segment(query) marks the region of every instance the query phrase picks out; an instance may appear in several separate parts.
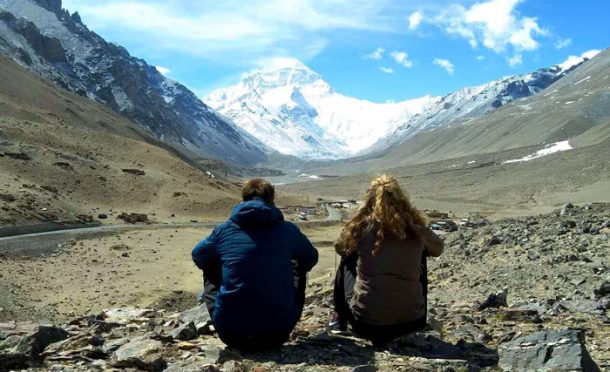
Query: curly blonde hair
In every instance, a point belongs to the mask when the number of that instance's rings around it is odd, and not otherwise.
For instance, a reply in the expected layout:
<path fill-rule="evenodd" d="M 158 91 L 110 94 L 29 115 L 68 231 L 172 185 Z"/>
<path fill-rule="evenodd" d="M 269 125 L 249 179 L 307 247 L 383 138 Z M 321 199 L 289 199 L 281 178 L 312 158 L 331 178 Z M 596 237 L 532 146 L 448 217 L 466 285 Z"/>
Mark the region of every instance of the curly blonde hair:
<path fill-rule="evenodd" d="M 359 242 L 366 232 L 374 228 L 376 236 L 373 252 L 374 257 L 380 253 L 383 241 L 388 235 L 403 240 L 409 235 L 419 239 L 421 228 L 427 224 L 425 216 L 412 205 L 407 195 L 403 192 L 395 178 L 387 175 L 382 175 L 373 179 L 369 188 L 365 194 L 363 202 L 356 215 L 344 226 L 339 239 L 335 247 L 338 254 L 346 256 L 354 252 Z"/>

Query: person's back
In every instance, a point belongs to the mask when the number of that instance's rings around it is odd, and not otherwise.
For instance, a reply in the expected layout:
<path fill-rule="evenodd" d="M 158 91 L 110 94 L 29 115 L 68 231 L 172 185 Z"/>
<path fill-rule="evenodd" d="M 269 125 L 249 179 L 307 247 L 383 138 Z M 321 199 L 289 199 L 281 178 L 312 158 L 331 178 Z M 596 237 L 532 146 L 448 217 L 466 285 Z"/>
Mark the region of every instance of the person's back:
<path fill-rule="evenodd" d="M 358 212 L 343 229 L 336 246 L 337 251 L 342 257 L 335 281 L 334 297 L 336 314 L 329 326 L 345 329 L 348 321 L 356 333 L 371 340 L 378 345 L 401 335 L 424 328 L 426 321 L 426 299 L 427 293 L 426 256 L 439 256 L 442 252 L 444 242 L 427 227 L 425 218 L 418 210 L 414 208 L 393 177 L 381 176 L 374 179 Z"/>
<path fill-rule="evenodd" d="M 211 296 L 211 304 L 208 304 L 213 321 L 221 339 L 229 345 L 244 348 L 278 346 L 286 340 L 300 317 L 304 292 L 304 282 L 298 290 L 295 286 L 295 272 L 303 282 L 305 274 L 316 264 L 318 256 L 317 251 L 293 223 L 284 221 L 281 211 L 262 197 L 250 197 L 246 195 L 243 202 L 235 207 L 229 220 L 215 229 L 210 236 L 198 244 L 193 251 L 193 260 L 207 277 L 221 276 L 215 280 L 221 283 L 211 283 L 212 287 L 220 286 L 219 290 Z"/>
<path fill-rule="evenodd" d="M 404 240 L 393 237 L 385 238 L 377 256 L 373 255 L 376 234 L 372 230 L 362 238 L 357 247 L 358 262 L 357 267 L 357 275 L 354 288 L 354 296 L 350 305 L 356 319 L 371 325 L 388 325 L 415 321 L 425 315 L 426 299 L 424 295 L 424 284 L 420 269 L 424 253 L 435 255 L 440 254 L 439 249 L 442 245 L 442 241 L 430 237 L 432 249 L 425 247 L 421 240 L 413 236 L 407 236 Z"/>

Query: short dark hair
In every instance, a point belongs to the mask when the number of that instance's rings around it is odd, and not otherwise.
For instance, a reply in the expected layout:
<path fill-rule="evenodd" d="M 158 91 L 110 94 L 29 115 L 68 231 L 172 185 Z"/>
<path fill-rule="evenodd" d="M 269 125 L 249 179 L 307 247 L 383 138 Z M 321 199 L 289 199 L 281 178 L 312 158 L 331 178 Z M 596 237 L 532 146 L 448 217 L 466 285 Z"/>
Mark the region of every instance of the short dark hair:
<path fill-rule="evenodd" d="M 267 203 L 274 203 L 275 190 L 272 184 L 267 181 L 263 179 L 258 178 L 256 179 L 251 179 L 246 181 L 242 189 L 242 197 L 243 201 L 249 201 L 255 198 L 260 198 Z"/>

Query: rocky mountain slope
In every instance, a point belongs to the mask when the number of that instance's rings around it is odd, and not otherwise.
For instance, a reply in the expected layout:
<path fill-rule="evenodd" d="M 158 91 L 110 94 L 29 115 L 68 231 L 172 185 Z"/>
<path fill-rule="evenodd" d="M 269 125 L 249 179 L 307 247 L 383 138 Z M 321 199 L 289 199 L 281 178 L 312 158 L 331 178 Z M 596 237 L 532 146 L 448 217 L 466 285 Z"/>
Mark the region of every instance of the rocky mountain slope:
<path fill-rule="evenodd" d="M 480 86 L 464 88 L 443 97 L 436 101 L 434 105 L 399 126 L 396 130 L 380 140 L 368 149 L 365 153 L 389 152 L 393 147 L 401 144 L 421 131 L 430 130 L 450 125 L 457 121 L 466 122 L 482 116 L 513 101 L 537 94 L 578 67 L 578 66 L 588 58 L 584 58 L 576 64 L 558 65 L 548 68 L 543 68 L 527 74 L 506 77 Z"/>
<path fill-rule="evenodd" d="M 599 143 L 610 137 L 608 125 L 610 117 L 610 51 L 608 48 L 567 75 L 553 84 L 537 95 L 512 102 L 485 116 L 462 122 L 453 122 L 451 126 L 437 130 L 422 132 L 392 149 L 381 161 L 386 164 L 395 166 L 400 164 L 439 160 L 475 154 L 488 153 L 528 146 L 538 145 L 542 149 L 545 145 L 569 139 L 571 146 L 585 146 Z"/>
<path fill-rule="evenodd" d="M 84 25 L 77 13 L 71 15 L 64 9 L 60 0 L 0 0 L 0 52 L 31 71 L 52 81 L 64 88 L 102 103 L 136 123 L 151 133 L 157 139 L 169 144 L 188 156 L 207 156 L 245 165 L 252 165 L 264 160 L 267 149 L 264 145 L 204 104 L 190 91 L 182 85 L 165 77 L 143 60 L 133 57 L 123 47 L 107 42 Z"/>
<path fill-rule="evenodd" d="M 213 92 L 204 100 L 211 106 L 232 119 L 242 128 L 281 153 L 311 159 L 343 158 L 360 154 L 383 153 L 421 131 L 445 126 L 459 119 L 465 120 L 479 117 L 512 101 L 538 93 L 577 67 L 572 64 L 544 68 L 528 74 L 506 77 L 480 86 L 464 88 L 443 97 L 427 96 L 402 102 L 379 104 L 342 95 L 333 90 L 321 76 L 297 60 L 285 60 L 282 64 L 249 73 L 236 85 Z"/>
<path fill-rule="evenodd" d="M 225 216 L 238 198 L 238 187 L 210 176 L 205 169 L 193 166 L 183 160 L 170 148 L 165 148 L 145 130 L 101 104 L 59 88 L 47 80 L 39 78 L 0 54 L 0 172 L 0 227 L 35 223 L 68 221 L 83 222 L 102 221 L 106 223 L 126 223 L 116 218 L 122 213 L 148 213 L 149 220 L 166 221 L 184 221 L 208 219 L 216 220 Z"/>
<path fill-rule="evenodd" d="M 497 161 L 496 165 L 542 151 L 562 141 L 568 141 L 570 148 L 579 148 L 601 144 L 610 138 L 610 76 L 608 72 L 610 64 L 610 50 L 607 49 L 585 62 L 538 94 L 511 102 L 481 117 L 454 121 L 447 126 L 421 131 L 401 144 L 392 146 L 383 152 L 367 154 L 342 161 L 312 164 L 306 172 L 318 174 L 352 174 L 365 171 L 371 172 L 383 169 L 396 169 L 404 166 L 456 159 L 455 164 L 463 164 L 477 168 L 490 157 Z M 514 162 L 515 167 L 526 163 Z"/>
<path fill-rule="evenodd" d="M 0 324 L 0 360 L 6 369 L 30 367 L 34 370 L 85 370 L 115 368 L 131 368 L 150 371 L 354 371 L 479 371 L 564 370 L 597 371 L 610 369 L 609 323 L 610 297 L 610 204 L 595 204 L 576 206 L 569 204 L 550 214 L 488 222 L 474 227 L 462 226 L 445 236 L 446 246 L 444 254 L 438 259 L 429 259 L 429 328 L 378 348 L 348 332 L 340 334 L 325 331 L 324 325 L 332 311 L 332 277 L 318 278 L 310 282 L 302 318 L 287 344 L 280 349 L 251 353 L 225 348 L 215 334 L 205 307 L 195 307 L 194 295 L 170 290 L 172 283 L 165 284 L 168 297 L 145 308 L 123 307 L 85 314 L 72 314 L 62 326 L 39 325 L 31 322 L 12 322 Z M 20 258 L 21 271 L 40 266 L 49 269 L 52 260 L 75 259 L 88 251 L 86 241 L 60 253 L 58 258 Z M 149 249 L 131 249 L 123 242 L 131 256 L 123 257 L 120 262 L 150 259 Z M 10 256 L 0 261 L 0 267 L 19 272 Z M 103 247 L 97 246 L 104 255 L 109 254 Z M 189 270 L 180 266 L 168 270 Z M 182 274 L 173 272 L 172 279 Z"/>

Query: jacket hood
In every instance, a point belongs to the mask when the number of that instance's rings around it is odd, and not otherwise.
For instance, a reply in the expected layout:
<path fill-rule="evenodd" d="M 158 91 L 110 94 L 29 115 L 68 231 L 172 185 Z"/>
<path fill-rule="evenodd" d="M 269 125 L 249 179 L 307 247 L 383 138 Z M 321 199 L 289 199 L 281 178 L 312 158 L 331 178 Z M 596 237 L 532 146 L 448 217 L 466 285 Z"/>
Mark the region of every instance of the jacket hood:
<path fill-rule="evenodd" d="M 257 199 L 246 202 L 243 202 L 235 206 L 231 214 L 230 220 L 242 227 L 267 226 L 276 224 L 284 220 L 283 214 L 278 208 L 271 204 L 266 203 L 261 199 Z"/>

